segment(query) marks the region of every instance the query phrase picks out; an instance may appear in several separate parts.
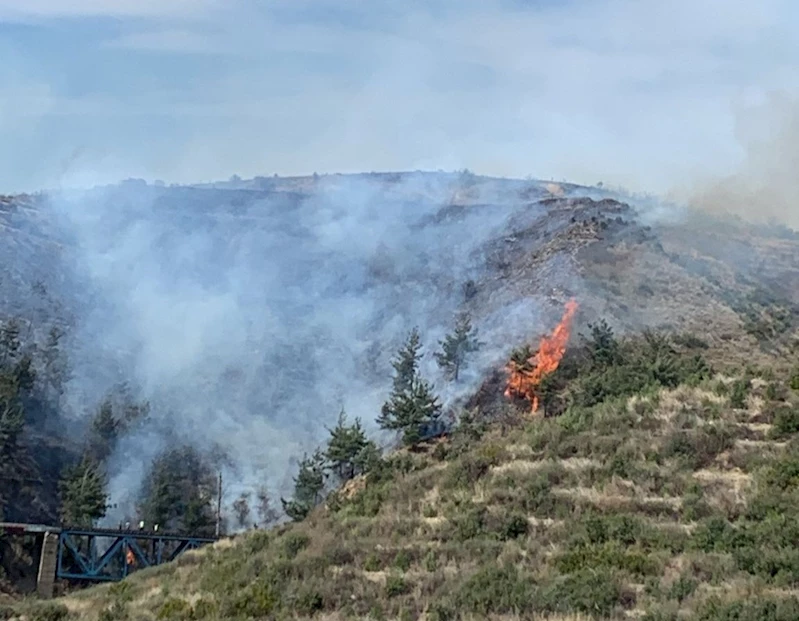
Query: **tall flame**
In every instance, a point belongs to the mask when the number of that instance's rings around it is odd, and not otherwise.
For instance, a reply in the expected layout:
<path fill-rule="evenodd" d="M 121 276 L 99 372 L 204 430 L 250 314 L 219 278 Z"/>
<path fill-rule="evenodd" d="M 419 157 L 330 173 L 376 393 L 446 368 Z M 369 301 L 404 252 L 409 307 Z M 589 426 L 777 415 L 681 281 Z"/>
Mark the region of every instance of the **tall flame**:
<path fill-rule="evenodd" d="M 505 396 L 509 398 L 516 396 L 524 398 L 531 402 L 532 412 L 537 412 L 539 404 L 537 390 L 543 378 L 556 370 L 565 353 L 568 340 L 570 335 L 571 324 L 579 304 L 574 300 L 570 300 L 565 307 L 565 311 L 561 320 L 551 335 L 542 338 L 537 353 L 522 362 L 511 360 L 506 366 L 509 376 L 505 392 Z"/>

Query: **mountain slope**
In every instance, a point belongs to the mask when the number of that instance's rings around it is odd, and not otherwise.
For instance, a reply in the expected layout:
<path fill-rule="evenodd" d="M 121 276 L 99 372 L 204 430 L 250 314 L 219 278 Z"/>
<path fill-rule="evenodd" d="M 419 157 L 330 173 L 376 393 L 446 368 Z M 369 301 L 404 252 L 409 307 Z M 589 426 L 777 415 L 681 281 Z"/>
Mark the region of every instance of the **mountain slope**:
<path fill-rule="evenodd" d="M 228 618 L 309 613 L 413 617 L 440 601 L 439 619 L 453 612 L 509 614 L 523 605 L 555 613 L 633 614 L 676 606 L 668 591 L 715 580 L 728 590 L 762 587 L 768 597 L 791 595 L 791 559 L 771 558 L 769 567 L 749 565 L 739 549 L 779 545 L 767 533 L 699 549 L 690 534 L 702 525 L 722 531 L 765 501 L 740 486 L 772 476 L 752 454 L 762 450 L 772 469 L 790 469 L 793 396 L 786 386 L 795 363 L 799 237 L 791 230 L 713 218 L 594 188 L 459 175 L 405 174 L 252 181 L 225 187 L 158 188 L 132 182 L 71 197 L 30 197 L 5 201 L 1 216 L 10 268 L 2 283 L 5 314 L 39 313 L 43 319 L 71 325 L 70 352 L 76 372 L 67 389 L 64 412 L 79 433 L 81 412 L 111 379 L 128 378 L 155 407 L 146 433 L 125 439 L 111 464 L 113 500 L 135 499 L 142 470 L 158 442 L 176 433 L 203 448 L 213 442 L 238 461 L 225 477 L 244 491 L 264 481 L 282 494 L 290 490 L 290 460 L 322 440 L 341 403 L 371 426 L 390 385 L 390 356 L 411 325 L 421 325 L 427 352 L 422 371 L 434 380 L 452 419 L 466 411 L 487 430 L 462 429 L 425 453 L 397 453 L 367 479 L 352 483 L 331 514 L 323 510 L 284 533 L 237 539 L 230 548 L 185 559 L 182 567 L 162 568 L 133 577 L 132 618 L 152 618 L 172 596 L 191 603 L 197 618 Z M 624 370 L 591 368 L 575 336 L 554 384 L 557 397 L 546 410 L 563 416 L 524 424 L 504 395 L 504 366 L 512 349 L 551 330 L 571 298 L 580 302 L 576 332 L 587 333 L 601 319 L 627 339 Z M 486 345 L 456 384 L 443 381 L 429 353 L 457 310 L 468 310 Z M 67 602 L 72 609 L 96 612 L 128 596 L 120 586 L 111 594 L 97 588 Z M 723 576 L 686 566 L 699 552 L 726 564 Z M 640 340 L 641 331 L 655 327 L 672 334 L 672 346 Z M 699 611 L 713 589 L 705 585 L 680 605 Z M 174 600 L 162 618 L 188 618 L 184 604 Z M 746 372 L 751 399 L 743 408 L 739 378 Z M 662 531 L 683 538 L 675 550 L 662 542 Z M 502 571 L 492 576 L 489 560 L 508 560 Z M 33 450 L 48 432 L 30 429 Z M 727 508 L 731 484 L 736 486 L 735 510 Z M 614 569 L 594 576 L 585 572 L 595 565 Z M 694 366 L 697 354 L 714 372 Z"/>
<path fill-rule="evenodd" d="M 174 564 L 140 572 L 118 586 L 94 588 L 61 601 L 69 610 L 89 620 L 102 613 L 130 619 L 358 618 L 443 619 L 528 618 L 549 613 L 551 619 L 601 618 L 794 619 L 798 611 L 799 559 L 788 544 L 795 534 L 799 417 L 796 394 L 768 369 L 755 369 L 746 377 L 684 376 L 686 383 L 675 388 L 650 387 L 635 395 L 610 398 L 590 407 L 575 407 L 561 417 L 529 419 L 527 413 L 507 420 L 503 428 L 470 423 L 446 439 L 391 455 L 379 469 L 346 485 L 304 522 L 267 532 L 251 532 L 192 554 Z M 572 360 L 573 381 L 597 371 Z M 639 339 L 624 344 L 628 352 L 645 351 L 647 344 Z M 694 350 L 687 347 L 678 359 L 688 359 Z M 630 369 L 634 363 L 620 362 L 615 369 Z"/>

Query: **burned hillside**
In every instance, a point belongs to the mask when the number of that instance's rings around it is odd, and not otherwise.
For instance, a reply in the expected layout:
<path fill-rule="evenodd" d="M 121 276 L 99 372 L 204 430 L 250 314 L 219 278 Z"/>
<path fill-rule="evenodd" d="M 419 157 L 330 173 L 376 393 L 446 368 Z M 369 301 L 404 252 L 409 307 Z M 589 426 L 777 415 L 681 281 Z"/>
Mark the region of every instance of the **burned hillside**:
<path fill-rule="evenodd" d="M 767 360 L 793 351 L 796 327 L 799 239 L 779 227 L 751 227 L 736 221 L 675 211 L 664 217 L 646 201 L 601 189 L 531 181 L 491 179 L 469 174 L 399 173 L 267 180 L 210 186 L 164 188 L 130 182 L 89 192 L 4 199 L 0 213 L 6 269 L 0 282 L 3 318 L 22 317 L 40 344 L 54 325 L 65 332 L 61 344 L 70 366 L 59 395 L 50 395 L 46 417 L 26 408 L 26 443 L 41 459 L 37 476 L 48 483 L 36 519 L 60 520 L 58 481 L 85 449 L 82 437 L 92 428 L 108 441 L 102 452 L 111 504 L 106 520 L 136 519 L 142 483 L 153 464 L 190 445 L 211 459 L 232 483 L 225 498 L 225 513 L 233 529 L 233 501 L 266 487 L 274 499 L 290 492 L 299 457 L 319 443 L 341 410 L 361 419 L 367 432 L 382 445 L 391 446 L 392 434 L 381 434 L 375 422 L 389 392 L 392 356 L 413 326 L 419 326 L 423 348 L 420 371 L 451 420 L 476 407 L 487 420 L 507 414 L 507 363 L 514 351 L 527 344 L 533 352 L 560 321 L 566 304 L 573 299 L 580 305 L 561 367 L 562 378 L 579 362 L 581 337 L 603 320 L 641 359 L 651 355 L 636 344 L 644 328 L 676 335 L 701 334 L 703 346 L 673 343 L 680 365 L 701 353 L 715 369 Z M 432 355 L 458 312 L 468 312 L 483 344 L 455 382 L 444 377 Z M 543 410 L 561 413 L 575 397 L 563 384 Z M 110 419 L 99 416 L 104 402 L 125 387 Z M 584 392 L 606 389 L 597 384 L 579 387 Z M 211 482 L 196 492 L 214 495 Z M 5 510 L 23 520 L 16 505 Z"/>

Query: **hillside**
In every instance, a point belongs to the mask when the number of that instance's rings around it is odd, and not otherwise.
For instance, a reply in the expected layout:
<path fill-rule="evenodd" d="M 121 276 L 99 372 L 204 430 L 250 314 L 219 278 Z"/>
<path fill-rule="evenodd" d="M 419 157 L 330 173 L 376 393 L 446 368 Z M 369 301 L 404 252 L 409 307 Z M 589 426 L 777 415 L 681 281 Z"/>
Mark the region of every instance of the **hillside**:
<path fill-rule="evenodd" d="M 92 589 L 43 607 L 25 608 L 33 619 L 56 618 L 59 607 L 80 619 L 418 619 L 552 618 L 563 619 L 794 619 L 799 615 L 799 564 L 794 550 L 799 427 L 795 379 L 755 365 L 732 376 L 694 363 L 709 350 L 700 338 L 682 336 L 671 346 L 651 337 L 610 342 L 594 334 L 574 346 L 557 373 L 574 405 L 562 417 L 540 418 L 518 410 L 503 417 L 503 425 L 467 422 L 447 438 L 391 454 L 372 472 L 349 483 L 302 523 L 244 534 L 187 556 L 175 564 L 139 572 L 121 584 Z M 590 404 L 600 385 L 608 397 Z M 601 363 L 611 349 L 622 355 Z"/>
<path fill-rule="evenodd" d="M 328 498 L 305 521 L 267 532 L 245 533 L 170 566 L 140 572 L 121 585 L 90 590 L 62 601 L 77 619 L 343 618 L 528 618 L 535 614 L 671 619 L 677 614 L 706 619 L 796 618 L 794 562 L 780 547 L 791 538 L 793 435 L 798 430 L 795 369 L 799 304 L 799 235 L 789 229 L 709 216 L 598 188 L 463 174 L 414 173 L 270 179 L 170 188 L 130 182 L 85 193 L 1 199 L 0 218 L 7 269 L 0 280 L 1 318 L 24 317 L 37 381 L 16 397 L 25 411 L 24 448 L 34 459 L 41 486 L 0 494 L 4 512 L 16 519 L 58 520 L 63 512 L 56 482 L 86 451 L 96 454 L 116 507 L 107 521 L 132 517 L 142 510 L 143 486 L 156 474 L 179 477 L 174 459 L 184 445 L 204 451 L 197 497 L 212 498 L 215 467 L 231 482 L 224 513 L 232 528 L 235 499 L 265 484 L 274 496 L 290 496 L 297 458 L 323 441 L 342 407 L 387 448 L 382 459 L 338 491 L 333 475 L 327 481 Z M 413 326 L 420 327 L 423 355 L 419 370 L 442 399 L 448 433 L 437 441 L 394 452 L 394 438 L 375 424 L 391 385 L 391 358 Z M 507 360 L 524 343 L 533 347 L 557 324 L 569 299 L 580 305 L 562 363 L 541 387 L 543 411 L 531 416 L 529 402 L 505 398 Z M 468 313 L 483 343 L 456 382 L 443 376 L 432 354 L 458 311 Z M 131 391 L 113 395 L 112 438 L 90 446 L 103 401 L 121 380 Z M 59 618 L 60 604 L 16 608 L 34 619 Z M 53 388 L 51 362 L 54 350 L 67 356 L 69 370 Z M 44 346 L 53 324 L 66 331 L 59 350 Z"/>

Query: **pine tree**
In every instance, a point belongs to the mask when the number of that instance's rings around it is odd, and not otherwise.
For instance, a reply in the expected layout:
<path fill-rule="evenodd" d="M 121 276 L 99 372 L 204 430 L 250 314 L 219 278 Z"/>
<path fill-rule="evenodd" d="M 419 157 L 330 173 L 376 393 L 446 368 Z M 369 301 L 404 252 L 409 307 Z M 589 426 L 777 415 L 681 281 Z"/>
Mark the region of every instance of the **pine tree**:
<path fill-rule="evenodd" d="M 357 474 L 357 458 L 367 445 L 367 438 L 362 428 L 360 420 L 356 418 L 352 425 L 347 425 L 346 414 L 342 409 L 335 428 L 329 431 L 330 435 L 325 456 L 334 471 L 342 482 L 351 479 Z"/>
<path fill-rule="evenodd" d="M 242 492 L 238 498 L 233 503 L 232 507 L 235 514 L 237 525 L 241 528 L 246 528 L 250 523 L 250 516 L 251 512 L 249 498 L 250 500 L 250 494 L 246 492 Z"/>
<path fill-rule="evenodd" d="M 441 411 L 441 406 L 429 383 L 418 377 L 413 380 L 411 388 L 399 392 L 395 391 L 384 405 L 378 418 L 378 423 L 382 428 L 402 432 L 402 440 L 405 445 L 412 445 L 423 439 L 426 430 L 438 423 Z"/>
<path fill-rule="evenodd" d="M 393 389 L 387 402 L 383 404 L 377 421 L 381 428 L 401 432 L 403 441 L 407 445 L 414 444 L 423 438 L 426 430 L 437 422 L 442 408 L 433 394 L 431 385 L 419 376 L 418 363 L 421 358 L 421 346 L 419 332 L 414 328 L 392 363 L 395 370 L 393 381 Z"/>
<path fill-rule="evenodd" d="M 457 317 L 453 332 L 445 337 L 444 341 L 439 341 L 441 352 L 437 352 L 435 356 L 439 365 L 444 371 L 448 378 L 458 382 L 459 372 L 464 365 L 468 354 L 477 351 L 481 345 L 477 339 L 477 329 L 471 325 L 469 313 L 460 313 Z"/>
<path fill-rule="evenodd" d="M 84 458 L 81 462 L 67 469 L 60 483 L 61 505 L 60 515 L 63 523 L 73 526 L 84 527 L 91 527 L 95 521 L 105 515 L 107 507 L 106 481 L 102 472 L 91 460 Z"/>
<path fill-rule="evenodd" d="M 99 463 L 104 463 L 114 450 L 120 431 L 121 425 L 119 420 L 115 417 L 112 404 L 110 400 L 106 399 L 99 408 L 92 421 L 87 444 L 87 451 L 91 457 Z"/>
<path fill-rule="evenodd" d="M 206 457 L 190 445 L 166 450 L 154 460 L 145 478 L 142 489 L 139 515 L 147 524 L 158 524 L 165 529 L 201 534 L 212 535 L 215 528 L 215 501 L 217 493 L 217 478 Z"/>
<path fill-rule="evenodd" d="M 43 362 L 42 382 L 47 398 L 58 408 L 64 389 L 64 385 L 70 378 L 69 367 L 66 356 L 61 346 L 61 341 L 65 333 L 59 328 L 55 326 L 50 329 L 42 354 Z"/>
<path fill-rule="evenodd" d="M 281 499 L 285 513 L 294 521 L 302 521 L 321 500 L 321 496 L 325 483 L 325 461 L 324 454 L 318 450 L 309 458 L 306 454 L 299 464 L 299 472 L 294 481 L 295 487 L 293 497 L 289 500 Z"/>
<path fill-rule="evenodd" d="M 278 512 L 272 505 L 272 498 L 266 487 L 260 486 L 256 492 L 257 510 L 257 514 L 261 524 L 268 526 L 275 522 L 280 518 Z"/>
<path fill-rule="evenodd" d="M 401 392 L 410 389 L 415 378 L 418 372 L 418 364 L 421 359 L 421 340 L 418 328 L 414 327 L 409 334 L 405 342 L 398 352 L 392 363 L 395 373 L 393 381 L 393 387 L 395 392 Z"/>
<path fill-rule="evenodd" d="M 355 458 L 354 463 L 357 472 L 361 474 L 366 474 L 374 470 L 380 463 L 382 458 L 380 450 L 373 440 L 368 440 L 366 444 Z"/>

